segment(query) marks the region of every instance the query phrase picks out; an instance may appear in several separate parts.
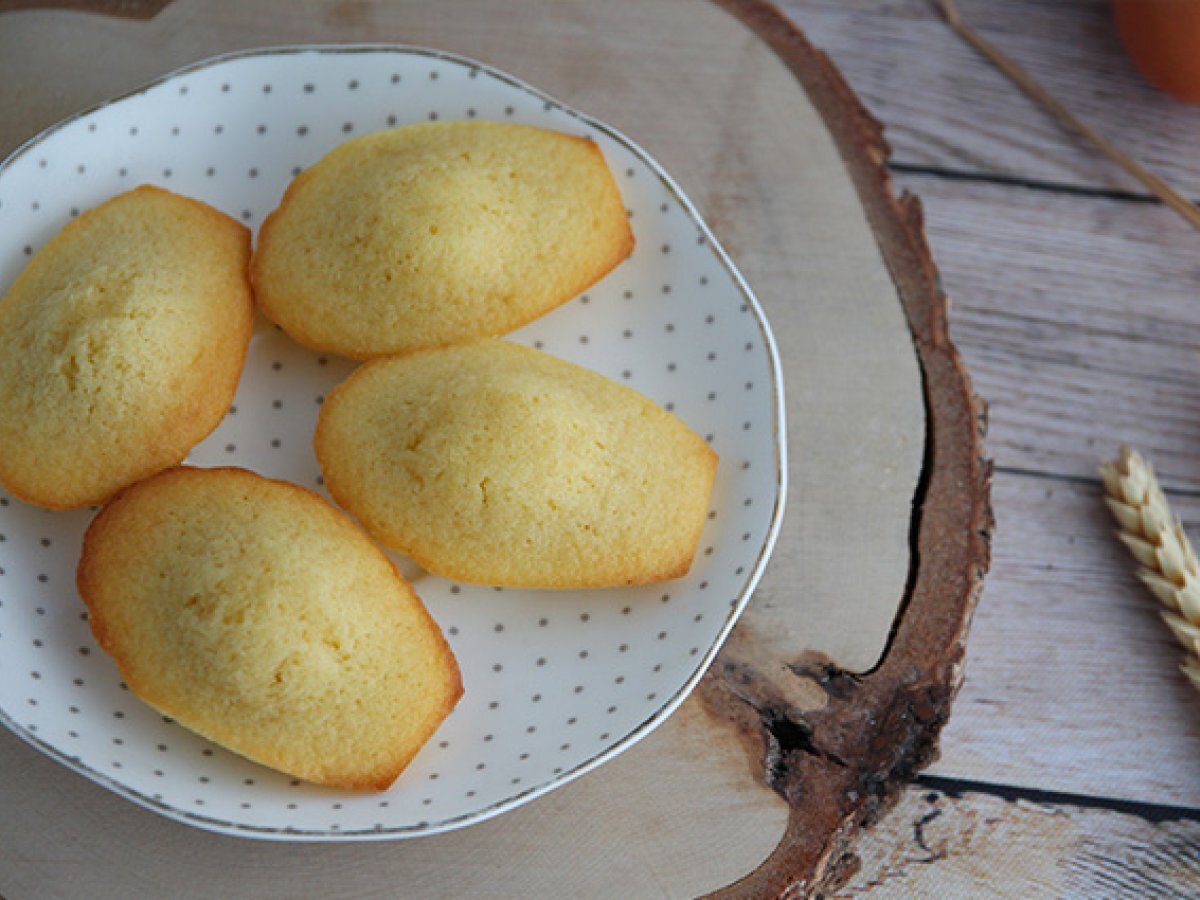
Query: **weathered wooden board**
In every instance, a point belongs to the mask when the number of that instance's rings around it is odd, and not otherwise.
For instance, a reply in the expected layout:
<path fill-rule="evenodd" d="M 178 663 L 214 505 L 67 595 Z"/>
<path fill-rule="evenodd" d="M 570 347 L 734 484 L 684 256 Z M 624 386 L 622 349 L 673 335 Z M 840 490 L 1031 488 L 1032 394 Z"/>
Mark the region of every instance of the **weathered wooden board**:
<path fill-rule="evenodd" d="M 828 51 L 875 115 L 887 123 L 896 162 L 969 173 L 996 174 L 1076 186 L 1145 193 L 1135 182 L 1066 132 L 958 38 L 941 20 L 933 0 L 786 0 L 781 4 L 817 45 Z M 1107 0 L 958 0 L 963 16 L 1093 127 L 1194 198 L 1200 198 L 1200 157 L 1193 150 L 1200 145 L 1200 108 L 1175 101 L 1150 87 L 1120 50 Z M 1160 207 L 1158 215 L 1167 220 L 1172 214 Z"/>
<path fill-rule="evenodd" d="M 929 231 L 954 303 L 952 329 L 982 393 L 992 399 L 988 442 L 998 464 L 996 559 L 986 598 L 976 619 L 963 696 L 944 738 L 938 773 L 1132 799 L 1199 805 L 1200 720 L 1192 691 L 1176 669 L 1177 653 L 1152 601 L 1135 579 L 1099 497 L 1094 465 L 1124 442 L 1134 443 L 1155 460 L 1181 514 L 1194 523 L 1200 516 L 1193 493 L 1200 487 L 1200 310 L 1195 301 L 1200 285 L 1195 236 L 1142 204 L 906 176 L 900 182 L 924 195 Z M 1137 719 L 1133 730 L 1111 726 L 1122 719 Z"/>
<path fill-rule="evenodd" d="M 1097 460 L 1113 455 L 1122 441 L 1137 445 L 1154 461 L 1168 489 L 1196 490 L 1200 481 L 1200 235 L 1151 205 L 900 175 L 899 184 L 920 193 L 927 209 L 929 235 L 939 259 L 947 260 L 942 277 L 953 302 L 952 329 L 991 408 L 988 445 L 999 467 L 1093 479 Z"/>
<path fill-rule="evenodd" d="M 132 808 L 113 826 L 83 831 L 40 795 L 18 793 L 1 818 L 0 854 L 36 875 L 42 847 L 73 844 L 72 859 L 87 858 L 119 896 L 130 871 L 152 893 L 212 887 L 177 874 L 194 859 L 235 874 L 259 894 L 313 890 L 320 877 L 326 894 L 345 892 L 344 872 L 367 860 L 372 889 L 404 882 L 452 895 L 554 893 L 613 895 L 615 847 L 626 847 L 620 879 L 673 896 L 736 882 L 728 896 L 819 890 L 840 881 L 855 832 L 887 808 L 903 780 L 929 761 L 959 682 L 967 624 L 987 560 L 989 469 L 978 446 L 981 414 L 947 334 L 944 307 L 914 201 L 896 202 L 888 188 L 879 133 L 835 71 L 770 6 L 728 0 L 754 33 L 713 5 L 676 0 L 621 5 L 560 3 L 551 17 L 543 5 L 476 0 L 476 6 L 322 2 L 238 4 L 225 0 L 180 0 L 148 26 L 98 20 L 83 27 L 63 13 L 31 13 L 5 20 L 0 39 L 0 80 L 15 87 L 31 120 L 5 127 L 9 144 L 61 114 L 196 57 L 237 46 L 314 39 L 392 40 L 437 45 L 496 64 L 607 120 L 647 146 L 692 194 L 777 320 L 792 385 L 793 515 L 781 554 L 735 638 L 685 709 L 617 766 L 605 766 L 575 786 L 492 825 L 397 848 L 288 848 L 230 843 L 155 822 Z M 100 822 L 113 798 L 83 791 L 60 801 L 81 806 L 81 821 Z M 28 750 L 0 744 L 0 764 L 16 772 L 29 766 Z M 330 863 L 305 879 L 288 860 L 323 856 Z M 726 830 L 723 838 L 691 834 L 700 819 Z M 871 668 L 886 642 L 887 654 L 878 669 L 859 679 L 844 670 Z M 156 859 L 156 872 L 134 866 L 133 852 Z M 791 806 L 783 840 L 780 796 Z M 729 842 L 738 853 L 700 852 Z M 704 791 L 692 785 L 693 771 L 706 777 Z M 748 871 L 779 840 L 767 863 Z"/>
<path fill-rule="evenodd" d="M 988 444 L 997 462 L 995 563 L 973 630 L 964 689 L 944 738 L 935 773 L 1153 802 L 1200 805 L 1200 722 L 1197 697 L 1177 669 L 1178 652 L 1115 536 L 1101 500 L 1095 465 L 1125 442 L 1138 446 L 1155 461 L 1191 534 L 1200 536 L 1200 463 L 1200 268 L 1195 235 L 1147 204 L 902 175 L 901 184 L 923 194 L 932 244 L 954 303 L 951 328 L 981 393 L 991 400 Z"/>
<path fill-rule="evenodd" d="M 964 686 L 942 741 L 942 759 L 931 769 L 936 774 L 1104 797 L 1200 807 L 1200 698 L 1177 668 L 1182 652 L 1159 618 L 1156 602 L 1134 577 L 1095 485 L 997 472 L 994 488 L 997 517 L 993 569 L 973 625 Z M 1200 497 L 1171 498 L 1193 528 L 1200 526 Z"/>
<path fill-rule="evenodd" d="M 1111 900 L 1195 897 L 1200 891 L 1200 817 L 1196 812 L 1131 805 L 1112 809 L 1083 806 L 1059 799 L 1032 800 L 981 793 L 936 780 L 933 786 L 913 785 L 897 805 L 857 846 L 863 866 L 844 887 L 830 896 L 839 900 L 861 897 L 884 900 L 918 897 L 973 898 L 989 897 L 1046 900 L 1062 898 L 1105 898 Z"/>
<path fill-rule="evenodd" d="M 950 325 L 981 393 L 991 401 L 988 443 L 997 463 L 995 561 L 985 597 L 975 621 L 964 689 L 943 740 L 939 774 L 1153 802 L 1200 805 L 1200 719 L 1195 693 L 1176 669 L 1180 654 L 1159 619 L 1155 602 L 1137 581 L 1100 498 L 1094 465 L 1128 441 L 1152 457 L 1193 535 L 1200 534 L 1200 303 L 1197 236 L 1147 204 L 903 175 L 899 183 L 921 193 L 927 209 L 927 228 L 954 303 Z"/>

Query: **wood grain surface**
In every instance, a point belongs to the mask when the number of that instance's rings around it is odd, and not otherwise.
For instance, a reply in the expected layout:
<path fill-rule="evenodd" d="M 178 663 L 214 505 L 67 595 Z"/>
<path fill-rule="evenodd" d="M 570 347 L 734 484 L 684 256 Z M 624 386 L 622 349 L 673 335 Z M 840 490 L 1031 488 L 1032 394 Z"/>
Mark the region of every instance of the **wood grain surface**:
<path fill-rule="evenodd" d="M 0 810 L 25 810 L 20 823 L 0 812 L 0 895 L 9 900 L 56 898 L 296 898 L 410 897 L 449 900 L 471 897 L 684 897 L 711 891 L 755 869 L 782 835 L 789 814 L 784 800 L 752 776 L 755 764 L 738 739 L 726 740 L 730 726 L 711 718 L 699 704 L 689 702 L 659 730 L 609 765 L 521 809 L 461 831 L 425 839 L 385 843 L 270 844 L 204 832 L 154 815 L 72 774 L 0 728 Z"/>
<path fill-rule="evenodd" d="M 973 789 L 927 808 L 917 788 L 857 846 L 864 863 L 844 896 L 1184 897 L 1200 892 L 1195 836 L 1200 816 L 1200 700 L 1176 667 L 1180 652 L 1160 624 L 1156 606 L 1133 576 L 1100 499 L 1094 465 L 1129 441 L 1153 458 L 1191 535 L 1200 536 L 1200 263 L 1200 240 L 1169 213 L 1053 123 L 955 37 L 925 1 L 789 0 L 783 6 L 835 60 L 886 127 L 898 182 L 924 199 L 929 237 L 953 304 L 950 327 L 990 408 L 989 449 L 996 461 L 994 563 L 972 630 L 964 686 L 942 741 L 942 758 L 932 769 L 943 788 L 972 784 Z M 1172 101 L 1147 86 L 1120 52 L 1106 3 L 1098 0 L 959 0 L 967 18 L 1104 134 L 1193 196 L 1200 198 L 1200 109 Z M 927 836 L 944 825 L 947 840 L 935 848 Z"/>
<path fill-rule="evenodd" d="M 953 327 L 992 403 L 989 443 L 998 466 L 1048 475 L 1095 479 L 1095 462 L 1122 442 L 1135 439 L 1154 460 L 1168 488 L 1191 490 L 1200 486 L 1195 450 L 1200 439 L 1200 398 L 1196 391 L 1196 353 L 1200 346 L 1200 304 L 1196 303 L 1199 235 L 1174 221 L 1158 205 L 1004 186 L 984 181 L 952 182 L 938 176 L 899 175 L 901 184 L 921 194 L 929 211 L 928 233 L 939 253 L 955 260 L 943 275 L 954 302 Z"/>
<path fill-rule="evenodd" d="M 1136 900 L 1194 897 L 1200 858 L 1200 822 L 1181 817 L 1173 809 L 1124 806 L 1115 809 L 1040 795 L 1034 797 L 975 790 L 972 785 L 930 778 L 910 787 L 896 808 L 859 847 L 863 869 L 852 882 L 830 896 L 842 900 L 868 897 L 872 900 L 906 900 L 910 898 L 1022 898 L 1026 900 L 1057 900 L 1064 897 Z"/>
<path fill-rule="evenodd" d="M 990 449 L 997 461 L 995 559 L 968 648 L 965 684 L 943 738 L 936 778 L 916 787 L 856 845 L 863 864 L 840 896 L 1184 897 L 1198 893 L 1200 701 L 1174 666 L 1179 654 L 1127 564 L 1100 503 L 1093 466 L 1127 440 L 1149 453 L 1193 536 L 1200 536 L 1200 262 L 1198 239 L 1109 165 L 1090 154 L 953 36 L 927 0 L 783 0 L 781 5 L 836 62 L 876 116 L 886 123 L 897 180 L 925 200 L 926 226 L 953 306 L 950 328 L 991 408 Z M 1200 196 L 1200 111 L 1152 91 L 1120 53 L 1103 0 L 959 0 L 964 16 L 1097 128 L 1195 198 Z M 85 50 L 112 48 L 103 29 L 76 50 L 80 61 L 59 90 L 86 93 L 99 65 Z M 374 33 L 367 4 L 338 4 L 337 20 L 363 39 Z"/>
<path fill-rule="evenodd" d="M 973 626 L 964 687 L 943 740 L 941 760 L 932 769 L 936 774 L 1111 798 L 1200 807 L 1200 722 L 1194 690 L 1176 669 L 1182 653 L 1160 621 L 1157 608 L 1133 576 L 1093 485 L 999 472 L 994 487 L 998 515 L 993 573 Z M 1185 511 L 1200 512 L 1195 499 L 1189 498 Z"/>
<path fill-rule="evenodd" d="M 130 814 L 102 832 L 81 832 L 72 804 L 96 822 L 112 799 L 89 793 L 14 793 L 0 820 L 0 858 L 18 871 L 26 892 L 47 879 L 38 848 L 76 835 L 74 858 L 92 861 L 96 896 L 126 896 L 131 870 L 154 893 L 206 892 L 211 886 L 179 877 L 194 862 L 241 874 L 253 896 L 293 895 L 298 889 L 352 897 L 399 878 L 421 895 L 674 896 L 719 888 L 728 897 L 815 892 L 847 875 L 848 849 L 859 828 L 886 810 L 903 782 L 929 762 L 960 679 L 965 631 L 987 559 L 989 467 L 978 443 L 982 417 L 946 328 L 944 302 L 922 233 L 920 205 L 891 194 L 878 129 L 837 73 L 778 12 L 753 0 L 726 4 L 753 32 L 715 5 L 676 0 L 621 5 L 560 4 L 549 18 L 541 5 L 475 0 L 474 6 L 319 3 L 251 6 L 218 0 L 175 3 L 148 26 L 105 21 L 84 30 L 70 14 L 46 12 L 15 17 L 0 35 L 2 78 L 24 92 L 32 121 L 86 105 L 78 98 L 154 73 L 217 50 L 284 39 L 386 39 L 439 46 L 497 64 L 623 129 L 649 148 L 691 193 L 772 314 L 776 312 L 791 384 L 792 497 L 798 498 L 780 543 L 788 548 L 768 573 L 730 651 L 718 658 L 695 698 L 646 743 L 580 781 L 578 791 L 532 805 L 525 815 L 416 845 L 321 848 L 328 865 L 303 875 L 285 865 L 297 849 L 155 833 L 151 846 L 133 836 L 144 827 Z M 22 769 L 19 745 L 0 746 L 0 767 Z M 352 859 L 363 863 L 362 881 L 345 885 L 337 876 Z M 616 867 L 610 858 L 633 841 L 641 845 Z M 154 859 L 154 866 L 133 866 L 133 847 Z M 781 841 L 781 797 L 790 809 Z M 708 840 L 696 829 L 719 826 Z M 544 851 L 544 867 L 528 858 Z"/>
<path fill-rule="evenodd" d="M 1036 182 L 1089 191 L 1143 194 L 1137 183 L 1070 136 L 1000 74 L 986 64 L 941 21 L 933 0 L 787 0 L 782 4 L 818 45 L 829 51 L 873 112 L 886 122 L 896 164 Z M 1200 198 L 1200 108 L 1175 101 L 1150 87 L 1120 50 L 1107 0 L 958 0 L 963 17 L 1092 126 L 1192 198 Z"/>
<path fill-rule="evenodd" d="M 1200 239 L 1151 204 L 909 174 L 900 183 L 920 193 L 926 203 L 929 233 L 954 303 L 952 330 L 991 409 L 988 445 L 995 458 L 997 530 L 993 574 L 974 626 L 966 683 L 935 772 L 993 781 L 1200 807 L 1200 717 L 1194 692 L 1176 670 L 1177 651 L 1150 598 L 1135 580 L 1099 496 L 1095 465 L 1126 441 L 1140 447 L 1155 461 L 1179 514 L 1200 534 L 1200 366 Z M 1133 720 L 1137 727 L 1113 727 L 1112 723 Z"/>

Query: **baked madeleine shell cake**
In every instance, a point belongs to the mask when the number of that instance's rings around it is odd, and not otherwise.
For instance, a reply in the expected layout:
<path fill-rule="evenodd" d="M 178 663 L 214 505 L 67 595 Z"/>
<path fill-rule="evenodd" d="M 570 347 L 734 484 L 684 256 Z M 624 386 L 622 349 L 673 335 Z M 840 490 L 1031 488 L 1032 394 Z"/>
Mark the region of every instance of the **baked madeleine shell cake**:
<path fill-rule="evenodd" d="M 250 759 L 311 782 L 347 789 L 389 787 L 454 706 L 462 691 L 459 671 L 446 641 L 414 592 L 380 549 L 345 515 L 308 490 L 238 469 L 199 469 L 171 468 L 122 492 L 101 511 L 87 531 L 77 580 L 97 642 L 115 659 L 125 682 L 137 696 L 188 728 Z"/>
<path fill-rule="evenodd" d="M 484 121 L 430 122 L 373 133 L 348 141 L 298 176 L 262 227 L 251 270 L 256 297 L 265 314 L 303 345 L 359 359 L 438 347 L 504 334 L 546 313 L 592 285 L 632 252 L 633 238 L 621 196 L 600 149 L 589 139 L 525 125 Z"/>
<path fill-rule="evenodd" d="M 18 497 L 47 508 L 62 509 L 101 503 L 124 486 L 178 462 L 219 424 L 231 403 L 244 361 L 254 321 L 248 275 L 250 240 L 248 229 L 204 204 L 154 187 L 142 187 L 118 196 L 73 220 L 32 258 L 0 302 L 0 483 Z"/>
<path fill-rule="evenodd" d="M 681 421 L 639 393 L 598 374 L 532 349 L 496 340 L 370 362 L 333 391 L 321 409 L 314 443 L 328 489 L 378 540 L 402 552 L 433 573 L 464 582 L 539 588 L 607 587 L 652 582 L 681 576 L 689 570 L 704 522 L 718 459 L 709 446 Z"/>

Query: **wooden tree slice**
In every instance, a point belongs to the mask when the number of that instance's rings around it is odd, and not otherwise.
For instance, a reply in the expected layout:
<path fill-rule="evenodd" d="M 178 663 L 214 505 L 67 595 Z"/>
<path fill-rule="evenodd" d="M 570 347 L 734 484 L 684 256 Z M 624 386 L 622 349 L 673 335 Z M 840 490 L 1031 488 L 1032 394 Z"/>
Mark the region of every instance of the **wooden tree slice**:
<path fill-rule="evenodd" d="M 833 134 L 894 278 L 913 336 L 924 379 L 928 441 L 911 527 L 912 561 L 903 607 L 882 664 L 867 677 L 855 677 L 815 653 L 803 654 L 788 664 L 822 685 L 829 704 L 795 719 L 776 715 L 783 702 L 776 684 L 745 663 L 732 667 L 719 656 L 701 692 L 711 705 L 740 715 L 750 728 L 757 723 L 737 703 L 748 701 L 765 733 L 769 779 L 793 806 L 788 831 L 768 861 L 719 896 L 806 894 L 832 889 L 857 867 L 849 848 L 854 832 L 872 823 L 897 800 L 897 788 L 936 757 L 936 741 L 962 679 L 962 661 L 970 619 L 990 558 L 990 463 L 982 453 L 986 419 L 982 402 L 972 393 L 967 372 L 947 333 L 947 305 L 924 234 L 919 199 L 894 197 L 885 165 L 889 151 L 878 122 L 866 111 L 826 55 L 815 50 L 798 29 L 771 6 L 751 0 L 726 0 L 722 3 L 758 34 L 796 75 Z"/>
<path fill-rule="evenodd" d="M 789 528 L 755 600 L 695 695 L 661 728 L 615 761 L 526 807 L 464 831 L 398 844 L 284 845 L 232 840 L 164 821 L 74 777 L 7 735 L 0 737 L 0 870 L 15 872 L 12 893 L 70 893 L 84 871 L 91 897 L 144 894 L 337 897 L 399 892 L 426 897 L 571 895 L 576 896 L 799 896 L 829 890 L 854 871 L 853 836 L 887 810 L 905 781 L 930 761 L 959 683 L 968 623 L 988 560 L 990 468 L 982 453 L 983 414 L 947 332 L 946 305 L 922 230 L 920 204 L 890 191 L 882 132 L 831 64 L 771 5 L 761 0 L 719 0 L 719 6 L 676 0 L 612 3 L 469 0 L 459 3 L 177 0 L 149 23 L 92 19 L 61 11 L 6 15 L 0 33 L 0 81 L 22 91 L 22 116 L 0 122 L 1 150 L 63 116 L 198 58 L 241 47 L 304 41 L 384 41 L 438 46 L 492 63 L 613 124 L 647 147 L 690 194 L 768 308 L 787 364 L 792 459 Z M 74 868 L 39 852 L 46 846 L 70 847 Z"/>

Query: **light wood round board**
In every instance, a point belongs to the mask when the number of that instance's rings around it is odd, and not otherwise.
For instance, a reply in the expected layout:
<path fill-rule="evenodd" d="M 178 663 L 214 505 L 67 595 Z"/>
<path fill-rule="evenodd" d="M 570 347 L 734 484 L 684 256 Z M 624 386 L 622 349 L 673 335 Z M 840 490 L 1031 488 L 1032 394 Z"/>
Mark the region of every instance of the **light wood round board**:
<path fill-rule="evenodd" d="M 0 735 L 0 842 L 5 896 L 492 896 L 795 896 L 827 891 L 853 872 L 852 838 L 894 802 L 898 787 L 931 759 L 959 683 L 967 626 L 988 560 L 990 469 L 982 454 L 982 411 L 946 331 L 946 304 L 924 239 L 918 202 L 891 194 L 881 131 L 828 60 L 770 5 L 754 0 L 652 0 L 605 3 L 480 0 L 442 4 L 380 0 L 176 0 L 148 20 L 106 18 L 69 10 L 0 12 L 0 82 L 12 100 L 0 125 L 0 155 L 67 115 L 210 55 L 242 48 L 311 42 L 397 43 L 445 49 L 498 67 L 622 131 L 652 154 L 687 192 L 764 305 L 780 347 L 786 384 L 789 454 L 788 514 L 772 561 L 749 607 L 697 692 L 657 731 L 612 762 L 523 808 L 458 832 L 398 843 L 321 845 L 266 844 L 205 833 L 155 816 L 67 772 L 8 734 Z M 127 15 L 162 3 L 93 3 Z"/>

